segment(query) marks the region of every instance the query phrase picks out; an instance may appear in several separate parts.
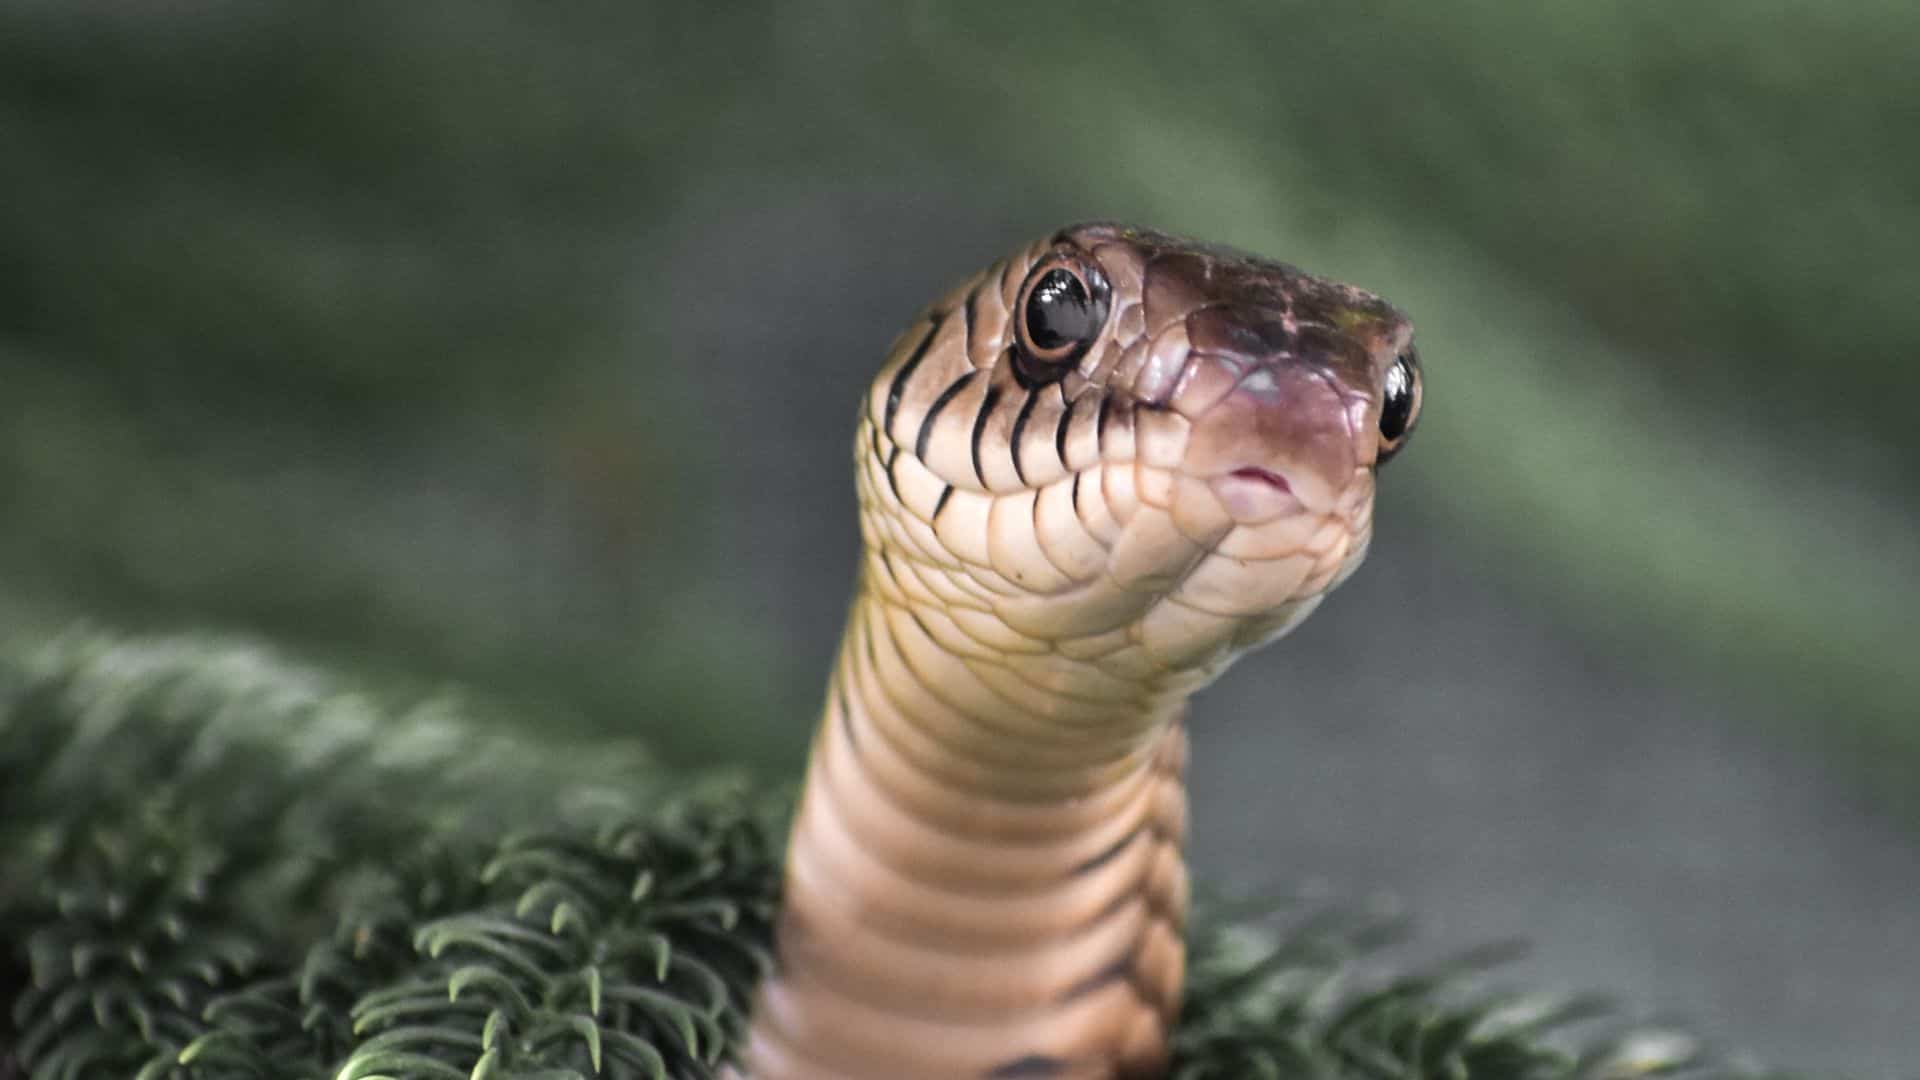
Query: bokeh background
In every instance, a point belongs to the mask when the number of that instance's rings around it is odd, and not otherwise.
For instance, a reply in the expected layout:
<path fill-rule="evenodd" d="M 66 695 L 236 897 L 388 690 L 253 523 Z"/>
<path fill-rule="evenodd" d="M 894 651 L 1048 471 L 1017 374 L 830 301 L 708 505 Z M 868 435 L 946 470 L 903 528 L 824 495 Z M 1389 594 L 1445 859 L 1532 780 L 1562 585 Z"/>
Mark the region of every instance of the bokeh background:
<path fill-rule="evenodd" d="M 1001 252 L 1066 220 L 1117 216 L 1269 253 L 1383 292 L 1415 317 L 1431 382 L 1421 435 L 1386 475 L 1372 563 L 1288 643 L 1244 663 L 1197 706 L 1195 786 L 1198 871 L 1226 889 L 1400 896 L 1435 949 L 1518 935 L 1537 945 L 1514 979 L 1605 992 L 1774 1063 L 1862 1075 L 1911 1075 L 1920 1058 L 1920 443 L 1920 14 L 1898 3 L 1224 3 L 1212 5 L 798 4 L 0 0 L 0 643 L 21 649 L 78 618 L 120 627 L 211 627 L 268 637 L 378 680 L 463 687 L 550 731 L 642 740 L 671 762 L 795 776 L 845 602 L 855 551 L 848 445 L 853 403 L 889 341 L 925 300 Z"/>

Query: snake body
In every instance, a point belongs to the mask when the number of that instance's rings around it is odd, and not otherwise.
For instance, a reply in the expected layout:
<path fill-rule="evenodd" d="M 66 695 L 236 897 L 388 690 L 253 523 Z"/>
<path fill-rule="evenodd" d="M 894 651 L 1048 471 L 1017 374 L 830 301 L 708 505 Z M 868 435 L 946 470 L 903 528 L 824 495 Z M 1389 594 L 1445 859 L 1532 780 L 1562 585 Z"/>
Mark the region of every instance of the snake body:
<path fill-rule="evenodd" d="M 1422 390 L 1408 320 L 1374 295 L 1269 261 L 1143 230 L 1095 223 L 1064 229 L 987 268 L 927 310 L 895 343 L 860 412 L 855 454 L 864 556 L 790 842 L 774 972 L 760 987 L 737 1072 L 757 1079 L 1150 1077 L 1163 1073 L 1184 970 L 1185 701 L 1240 654 L 1293 628 L 1359 563 L 1370 540 L 1375 469 L 1409 434 Z"/>

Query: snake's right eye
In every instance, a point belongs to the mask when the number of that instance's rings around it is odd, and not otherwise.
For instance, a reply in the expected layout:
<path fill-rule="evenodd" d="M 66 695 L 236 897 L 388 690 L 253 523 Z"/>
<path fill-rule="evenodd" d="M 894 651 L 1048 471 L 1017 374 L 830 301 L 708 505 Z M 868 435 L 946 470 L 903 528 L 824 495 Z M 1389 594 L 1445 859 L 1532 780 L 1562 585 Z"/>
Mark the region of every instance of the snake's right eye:
<path fill-rule="evenodd" d="M 1044 261 L 1029 276 L 1019 295 L 1016 325 L 1017 361 L 1021 374 L 1032 383 L 1054 382 L 1072 369 L 1097 340 L 1105 324 L 1110 304 L 1110 287 L 1104 275 L 1091 262 L 1065 256 Z"/>
<path fill-rule="evenodd" d="M 1418 420 L 1422 394 L 1420 366 L 1416 353 L 1410 348 L 1397 358 L 1386 373 L 1379 422 L 1380 443 L 1375 464 L 1383 463 L 1402 448 Z"/>

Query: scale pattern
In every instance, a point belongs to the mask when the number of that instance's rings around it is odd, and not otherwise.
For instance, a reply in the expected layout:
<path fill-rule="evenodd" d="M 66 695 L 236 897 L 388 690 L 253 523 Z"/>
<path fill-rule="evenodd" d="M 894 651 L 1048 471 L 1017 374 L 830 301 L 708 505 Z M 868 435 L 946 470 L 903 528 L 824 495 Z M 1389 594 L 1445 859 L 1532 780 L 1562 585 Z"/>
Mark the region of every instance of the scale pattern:
<path fill-rule="evenodd" d="M 864 403 L 854 449 L 865 555 L 789 847 L 776 973 L 760 988 L 739 1072 L 759 1079 L 1149 1077 L 1162 1073 L 1184 973 L 1186 699 L 1241 654 L 1295 626 L 1361 560 L 1369 536 L 1384 372 L 1409 347 L 1409 324 L 1375 296 L 1278 264 L 1138 230 L 1098 224 L 1061 231 L 993 265 L 935 305 L 899 339 Z M 1098 279 L 1112 301 L 1097 338 L 1065 373 L 1035 379 L 1015 328 L 1029 281 L 1061 264 Z"/>

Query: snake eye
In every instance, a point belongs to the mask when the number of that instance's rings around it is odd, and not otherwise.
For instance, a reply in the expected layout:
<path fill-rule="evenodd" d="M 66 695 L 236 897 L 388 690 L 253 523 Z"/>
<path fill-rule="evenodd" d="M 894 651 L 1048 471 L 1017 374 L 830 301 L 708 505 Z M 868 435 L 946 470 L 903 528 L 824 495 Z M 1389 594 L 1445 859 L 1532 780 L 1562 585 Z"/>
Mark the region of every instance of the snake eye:
<path fill-rule="evenodd" d="M 1031 273 L 1021 292 L 1016 325 L 1018 371 L 1030 382 L 1045 383 L 1059 379 L 1083 357 L 1104 328 L 1110 304 L 1110 287 L 1104 275 L 1093 264 L 1067 255 L 1043 262 Z"/>
<path fill-rule="evenodd" d="M 1397 358 L 1386 373 L 1379 419 L 1380 442 L 1375 464 L 1385 462 L 1401 449 L 1417 423 L 1422 395 L 1420 367 L 1416 353 L 1410 348 Z"/>

